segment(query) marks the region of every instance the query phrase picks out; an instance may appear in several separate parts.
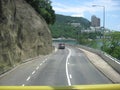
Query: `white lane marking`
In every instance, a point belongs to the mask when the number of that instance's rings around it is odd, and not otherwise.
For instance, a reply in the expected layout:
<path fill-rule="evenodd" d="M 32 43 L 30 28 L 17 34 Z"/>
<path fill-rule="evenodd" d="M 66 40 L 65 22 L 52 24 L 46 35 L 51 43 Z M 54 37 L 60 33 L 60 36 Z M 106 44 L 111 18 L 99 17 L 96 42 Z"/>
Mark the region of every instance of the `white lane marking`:
<path fill-rule="evenodd" d="M 55 52 L 57 52 L 57 50 L 59 49 L 55 48 Z"/>
<path fill-rule="evenodd" d="M 48 59 L 45 59 L 46 62 Z"/>
<path fill-rule="evenodd" d="M 72 80 L 72 75 L 71 74 L 69 75 Z"/>
<path fill-rule="evenodd" d="M 43 63 L 40 63 L 40 67 L 42 64 Z"/>
<path fill-rule="evenodd" d="M 35 74 L 36 71 L 34 71 L 33 70 L 32 75 Z"/>
<path fill-rule="evenodd" d="M 70 85 L 71 87 L 71 83 L 68 72 L 68 61 L 71 55 L 71 49 L 67 48 L 69 52 L 69 53 L 66 59 L 66 74 L 69 87 Z"/>
<path fill-rule="evenodd" d="M 45 63 L 45 61 L 42 62 Z"/>
<path fill-rule="evenodd" d="M 31 77 L 29 76 L 26 81 L 29 81 Z"/>
<path fill-rule="evenodd" d="M 36 69 L 37 71 L 39 68 L 39 66 L 37 66 Z"/>

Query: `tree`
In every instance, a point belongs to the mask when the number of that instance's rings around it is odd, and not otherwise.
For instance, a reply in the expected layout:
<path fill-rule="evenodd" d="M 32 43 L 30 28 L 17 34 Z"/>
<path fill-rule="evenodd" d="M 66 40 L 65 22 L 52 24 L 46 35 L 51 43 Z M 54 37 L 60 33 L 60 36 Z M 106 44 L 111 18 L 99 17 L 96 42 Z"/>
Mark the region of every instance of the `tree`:
<path fill-rule="evenodd" d="M 107 38 L 103 47 L 103 50 L 114 57 L 118 59 L 120 59 L 120 32 L 114 32 L 110 33 L 108 36 L 107 34 Z"/>
<path fill-rule="evenodd" d="M 42 17 L 46 20 L 46 22 L 49 24 L 53 24 L 55 21 L 55 13 L 53 9 L 52 10 L 51 1 L 49 0 L 26 0 L 28 4 L 29 3 Z"/>

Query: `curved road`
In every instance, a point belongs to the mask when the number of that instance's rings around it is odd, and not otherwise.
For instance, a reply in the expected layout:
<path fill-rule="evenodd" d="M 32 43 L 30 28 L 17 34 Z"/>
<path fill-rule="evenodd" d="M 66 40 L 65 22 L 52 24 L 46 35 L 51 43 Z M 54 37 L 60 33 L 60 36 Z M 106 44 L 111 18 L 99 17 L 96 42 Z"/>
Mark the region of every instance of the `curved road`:
<path fill-rule="evenodd" d="M 94 65 L 90 63 L 89 59 L 88 59 L 84 53 L 77 48 L 69 46 L 67 46 L 66 49 L 62 50 L 58 50 L 52 54 L 43 59 L 37 59 L 26 63 L 21 65 L 4 76 L 0 78 L 0 85 L 12 85 L 27 86 L 40 85 L 61 86 L 79 85 L 82 84 L 103 84 L 112 83 L 109 79 L 104 76 L 98 69 L 96 69 Z"/>

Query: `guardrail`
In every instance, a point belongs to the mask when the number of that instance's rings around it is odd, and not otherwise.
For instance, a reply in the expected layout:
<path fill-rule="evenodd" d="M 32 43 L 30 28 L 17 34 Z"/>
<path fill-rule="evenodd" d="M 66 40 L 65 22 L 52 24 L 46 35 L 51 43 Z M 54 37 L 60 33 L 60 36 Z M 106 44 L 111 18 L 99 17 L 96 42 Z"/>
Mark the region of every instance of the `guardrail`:
<path fill-rule="evenodd" d="M 120 84 L 102 84 L 100 85 L 79 85 L 71 86 L 59 87 L 45 86 L 0 86 L 0 90 L 120 90 Z"/>
<path fill-rule="evenodd" d="M 80 45 L 77 46 L 81 48 L 82 48 L 91 52 L 95 53 L 101 57 L 114 69 L 119 73 L 120 73 L 120 60 L 118 60 L 116 59 L 104 52 L 99 50 L 87 47 Z"/>

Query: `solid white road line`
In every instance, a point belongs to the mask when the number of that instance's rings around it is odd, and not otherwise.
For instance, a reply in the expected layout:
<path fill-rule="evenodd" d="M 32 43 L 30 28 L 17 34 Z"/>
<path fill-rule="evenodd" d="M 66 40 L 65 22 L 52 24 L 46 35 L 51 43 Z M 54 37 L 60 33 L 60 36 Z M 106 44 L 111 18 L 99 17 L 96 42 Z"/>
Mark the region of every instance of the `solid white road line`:
<path fill-rule="evenodd" d="M 66 74 L 69 87 L 70 85 L 71 87 L 71 83 L 68 72 L 68 61 L 71 55 L 71 49 L 67 48 L 69 52 L 69 53 L 66 59 Z"/>
<path fill-rule="evenodd" d="M 26 81 L 29 81 L 31 77 L 29 76 Z"/>
<path fill-rule="evenodd" d="M 35 74 L 36 71 L 34 71 L 33 70 L 32 75 Z"/>

